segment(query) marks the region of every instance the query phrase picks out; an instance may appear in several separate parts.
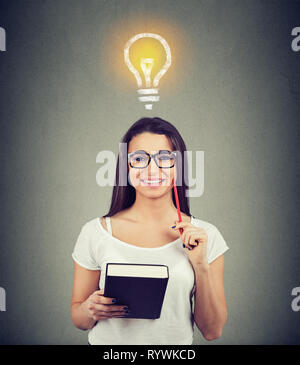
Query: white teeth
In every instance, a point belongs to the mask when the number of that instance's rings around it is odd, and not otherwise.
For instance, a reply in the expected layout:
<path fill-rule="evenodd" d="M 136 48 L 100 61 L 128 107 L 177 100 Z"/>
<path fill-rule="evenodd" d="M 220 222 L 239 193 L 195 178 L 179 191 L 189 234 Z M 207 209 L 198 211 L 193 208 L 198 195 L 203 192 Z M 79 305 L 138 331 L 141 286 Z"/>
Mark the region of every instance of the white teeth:
<path fill-rule="evenodd" d="M 163 181 L 164 180 L 150 180 L 152 181 L 147 180 L 143 180 L 143 182 L 151 184 L 152 182 L 152 184 L 155 183 L 159 183 Z"/>

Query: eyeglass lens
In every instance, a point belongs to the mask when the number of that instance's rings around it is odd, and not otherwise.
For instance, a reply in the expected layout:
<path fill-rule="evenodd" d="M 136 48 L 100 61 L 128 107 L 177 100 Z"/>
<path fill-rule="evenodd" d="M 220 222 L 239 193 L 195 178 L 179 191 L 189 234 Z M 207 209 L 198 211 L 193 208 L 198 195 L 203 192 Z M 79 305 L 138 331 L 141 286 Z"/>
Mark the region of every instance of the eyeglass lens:
<path fill-rule="evenodd" d="M 137 152 L 131 156 L 129 161 L 132 167 L 138 168 L 142 168 L 147 166 L 149 161 L 150 156 L 146 154 L 141 152 Z M 166 168 L 170 167 L 174 165 L 174 156 L 170 152 L 164 151 L 166 152 L 161 152 L 155 156 L 156 161 L 159 167 Z"/>

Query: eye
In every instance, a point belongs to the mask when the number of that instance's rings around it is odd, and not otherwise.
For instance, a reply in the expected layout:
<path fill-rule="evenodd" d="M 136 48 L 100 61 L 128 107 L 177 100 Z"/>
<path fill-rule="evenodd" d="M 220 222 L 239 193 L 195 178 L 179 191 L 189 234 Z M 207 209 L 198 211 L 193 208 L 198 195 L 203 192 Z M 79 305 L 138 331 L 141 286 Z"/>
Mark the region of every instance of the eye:
<path fill-rule="evenodd" d="M 158 159 L 163 160 L 169 160 L 173 157 L 169 154 L 159 154 L 158 157 Z"/>
<path fill-rule="evenodd" d="M 147 158 L 143 156 L 133 156 L 132 159 L 132 161 L 139 162 L 147 160 Z"/>

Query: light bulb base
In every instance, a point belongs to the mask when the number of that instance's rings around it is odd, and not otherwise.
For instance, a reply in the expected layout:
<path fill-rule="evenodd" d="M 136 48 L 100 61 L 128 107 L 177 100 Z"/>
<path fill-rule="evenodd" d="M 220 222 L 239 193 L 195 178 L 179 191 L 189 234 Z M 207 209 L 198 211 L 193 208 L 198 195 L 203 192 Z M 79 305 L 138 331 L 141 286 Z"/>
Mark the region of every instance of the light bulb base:
<path fill-rule="evenodd" d="M 152 110 L 152 104 L 149 103 L 151 103 L 159 101 L 160 99 L 159 95 L 157 95 L 158 93 L 158 89 L 156 88 L 148 88 L 144 89 L 139 89 L 137 90 L 138 94 L 142 95 L 144 96 L 138 96 L 139 101 L 141 102 L 145 102 L 146 104 L 144 105 L 146 110 Z"/>
<path fill-rule="evenodd" d="M 158 89 L 156 88 L 145 88 L 143 89 L 139 89 L 137 90 L 138 94 L 147 95 L 154 94 L 158 94 Z"/>

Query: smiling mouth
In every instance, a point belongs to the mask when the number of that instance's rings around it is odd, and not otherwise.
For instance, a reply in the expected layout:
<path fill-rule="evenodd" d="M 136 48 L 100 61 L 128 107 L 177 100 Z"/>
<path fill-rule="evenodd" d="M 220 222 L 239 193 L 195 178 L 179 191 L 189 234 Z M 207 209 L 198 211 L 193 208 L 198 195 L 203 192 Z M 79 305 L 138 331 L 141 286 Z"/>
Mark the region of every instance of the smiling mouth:
<path fill-rule="evenodd" d="M 148 185 L 161 185 L 164 180 L 165 182 L 165 179 L 140 179 L 143 184 Z"/>

